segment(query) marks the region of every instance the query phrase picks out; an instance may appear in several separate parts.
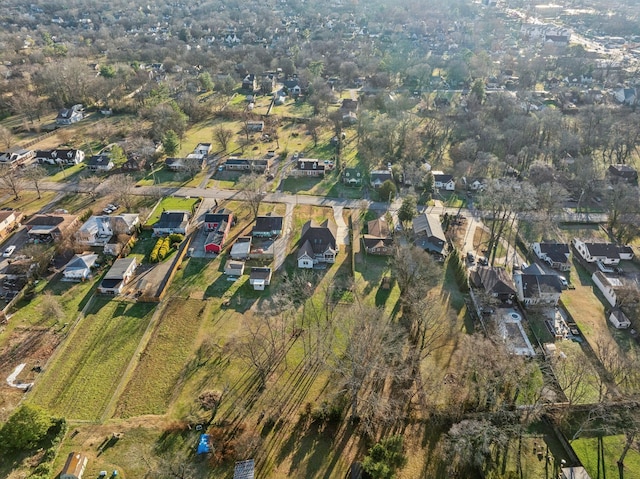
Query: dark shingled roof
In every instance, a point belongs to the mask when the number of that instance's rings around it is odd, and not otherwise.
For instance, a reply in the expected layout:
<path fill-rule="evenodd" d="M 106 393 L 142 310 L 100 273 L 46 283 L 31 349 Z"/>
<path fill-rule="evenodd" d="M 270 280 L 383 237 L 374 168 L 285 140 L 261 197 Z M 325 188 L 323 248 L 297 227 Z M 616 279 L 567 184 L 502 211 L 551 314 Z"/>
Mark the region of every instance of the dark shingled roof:
<path fill-rule="evenodd" d="M 337 250 L 336 236 L 337 232 L 336 225 L 328 220 L 325 220 L 322 224 L 318 224 L 310 220 L 303 226 L 301 235 L 300 244 L 304 246 L 306 242 L 309 242 L 313 252 L 316 254 L 322 254 L 330 248 L 335 251 Z"/>

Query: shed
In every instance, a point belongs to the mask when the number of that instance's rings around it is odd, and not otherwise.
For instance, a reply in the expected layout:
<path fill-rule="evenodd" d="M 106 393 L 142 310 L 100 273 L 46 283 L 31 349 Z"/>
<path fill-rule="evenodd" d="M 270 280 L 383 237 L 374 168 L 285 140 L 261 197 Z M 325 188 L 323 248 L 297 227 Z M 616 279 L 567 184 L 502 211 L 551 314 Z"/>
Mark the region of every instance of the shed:
<path fill-rule="evenodd" d="M 236 276 L 238 277 L 243 275 L 245 266 L 245 262 L 239 261 L 230 260 L 225 263 L 225 268 L 224 273 L 229 276 Z"/>
<path fill-rule="evenodd" d="M 86 467 L 88 460 L 86 456 L 80 453 L 75 452 L 71 452 L 68 457 L 64 467 L 59 476 L 60 479 L 81 479 Z"/>
<path fill-rule="evenodd" d="M 625 329 L 630 327 L 631 323 L 622 310 L 618 309 L 613 309 L 609 315 L 609 320 L 615 328 L 620 329 Z"/>
<path fill-rule="evenodd" d="M 272 269 L 268 267 L 252 267 L 251 270 L 249 282 L 253 287 L 254 290 L 260 291 L 265 289 L 265 286 L 269 286 L 272 275 Z"/>

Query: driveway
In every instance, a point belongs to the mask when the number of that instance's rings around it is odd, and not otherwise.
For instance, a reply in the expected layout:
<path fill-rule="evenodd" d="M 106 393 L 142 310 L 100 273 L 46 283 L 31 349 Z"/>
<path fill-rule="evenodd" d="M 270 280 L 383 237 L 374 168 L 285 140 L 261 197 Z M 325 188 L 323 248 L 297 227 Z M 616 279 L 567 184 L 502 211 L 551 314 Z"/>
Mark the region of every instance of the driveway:
<path fill-rule="evenodd" d="M 343 212 L 344 209 L 343 206 L 333 206 L 334 217 L 337 227 L 337 236 L 336 240 L 339 245 L 349 245 L 349 232 L 348 227 L 344 221 Z"/>
<path fill-rule="evenodd" d="M 287 203 L 283 224 L 283 233 L 274 246 L 274 257 L 273 270 L 276 271 L 282 266 L 287 256 L 288 244 L 291 236 L 292 226 L 292 217 L 294 208 L 294 204 L 290 203 Z"/>

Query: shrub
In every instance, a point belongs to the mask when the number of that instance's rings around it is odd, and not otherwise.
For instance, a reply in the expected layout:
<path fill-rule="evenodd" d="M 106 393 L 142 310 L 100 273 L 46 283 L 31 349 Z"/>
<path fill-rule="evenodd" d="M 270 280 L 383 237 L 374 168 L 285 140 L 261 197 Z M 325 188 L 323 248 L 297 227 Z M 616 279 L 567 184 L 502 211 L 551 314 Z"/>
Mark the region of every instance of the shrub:
<path fill-rule="evenodd" d="M 181 243 L 184 239 L 184 235 L 180 234 L 172 234 L 168 236 L 169 239 L 171 244 L 177 243 Z"/>

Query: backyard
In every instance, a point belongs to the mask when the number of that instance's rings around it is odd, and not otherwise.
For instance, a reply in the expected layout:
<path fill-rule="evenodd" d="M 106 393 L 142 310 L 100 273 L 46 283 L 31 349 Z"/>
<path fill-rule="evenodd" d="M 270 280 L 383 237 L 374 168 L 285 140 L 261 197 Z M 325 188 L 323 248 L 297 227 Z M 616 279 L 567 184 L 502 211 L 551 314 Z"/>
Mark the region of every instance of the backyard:
<path fill-rule="evenodd" d="M 94 298 L 86 314 L 72 330 L 70 336 L 56 354 L 53 361 L 37 383 L 30 397 L 30 401 L 42 406 L 52 413 L 64 416 L 70 420 L 99 420 L 105 411 L 149 321 L 155 305 L 126 303 L 107 298 Z"/>

